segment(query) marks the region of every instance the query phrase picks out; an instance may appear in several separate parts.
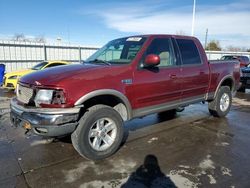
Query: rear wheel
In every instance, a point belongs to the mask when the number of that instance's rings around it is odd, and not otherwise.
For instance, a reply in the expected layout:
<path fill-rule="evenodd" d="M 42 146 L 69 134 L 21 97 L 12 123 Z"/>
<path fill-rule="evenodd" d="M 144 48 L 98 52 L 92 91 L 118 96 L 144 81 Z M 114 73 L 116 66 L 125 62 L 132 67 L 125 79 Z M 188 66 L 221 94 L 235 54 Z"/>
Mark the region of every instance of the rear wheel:
<path fill-rule="evenodd" d="M 121 143 L 123 136 L 123 121 L 119 113 L 112 108 L 108 106 L 104 105 L 96 105 L 89 108 L 80 120 L 77 129 L 72 133 L 71 137 L 73 146 L 78 152 L 82 156 L 89 159 L 94 160 L 99 160 L 108 157 L 114 153 L 119 147 Z"/>
<path fill-rule="evenodd" d="M 221 86 L 214 100 L 208 103 L 208 106 L 210 114 L 216 117 L 223 117 L 227 115 L 231 107 L 232 99 L 232 95 L 229 87 L 227 86 Z"/>

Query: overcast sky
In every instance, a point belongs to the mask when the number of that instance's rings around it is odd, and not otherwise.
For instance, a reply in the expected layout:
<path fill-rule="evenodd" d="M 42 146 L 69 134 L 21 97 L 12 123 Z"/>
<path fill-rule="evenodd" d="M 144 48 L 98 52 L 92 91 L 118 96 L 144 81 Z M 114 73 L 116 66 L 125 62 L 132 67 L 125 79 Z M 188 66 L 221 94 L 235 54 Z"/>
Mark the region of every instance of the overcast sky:
<path fill-rule="evenodd" d="M 192 16 L 193 0 L 180 1 L 168 0 L 128 0 L 124 1 L 114 0 L 93 0 L 89 1 L 79 0 L 70 1 L 68 0 L 54 1 L 48 0 L 38 1 L 24 0 L 26 1 L 14 0 L 8 0 L 4 1 L 0 1 L 0 38 L 10 37 L 17 33 L 22 33 L 29 37 L 43 36 L 51 41 L 61 37 L 63 42 L 68 42 L 85 45 L 91 45 L 100 46 L 112 39 L 124 36 L 140 34 L 148 34 L 152 33 L 169 34 L 183 33 L 187 35 L 191 35 Z M 219 40 L 223 47 L 231 45 L 233 46 L 250 48 L 250 0 L 219 0 L 196 0 L 196 12 L 194 33 L 204 44 L 206 29 L 208 29 L 208 40 Z"/>

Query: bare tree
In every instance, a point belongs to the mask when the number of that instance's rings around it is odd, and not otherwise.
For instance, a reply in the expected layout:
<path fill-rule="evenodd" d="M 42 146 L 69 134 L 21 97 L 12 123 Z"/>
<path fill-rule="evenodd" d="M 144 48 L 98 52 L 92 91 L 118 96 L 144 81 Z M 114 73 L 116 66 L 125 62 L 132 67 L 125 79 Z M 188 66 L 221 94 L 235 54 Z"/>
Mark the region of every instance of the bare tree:
<path fill-rule="evenodd" d="M 34 37 L 34 42 L 41 43 L 46 43 L 46 40 L 44 36 L 39 36 L 35 38 Z"/>
<path fill-rule="evenodd" d="M 22 42 L 26 40 L 25 35 L 22 33 L 16 33 L 13 37 L 13 39 L 11 40 Z"/>
<path fill-rule="evenodd" d="M 185 31 L 181 30 L 177 30 L 179 31 L 176 31 L 176 35 L 186 35 Z"/>
<path fill-rule="evenodd" d="M 248 50 L 244 47 L 240 47 L 232 46 L 233 45 L 226 47 L 226 50 L 234 52 L 245 52 Z"/>
<path fill-rule="evenodd" d="M 18 33 L 14 35 L 12 39 L 13 41 L 24 42 L 32 42 L 41 43 L 45 43 L 46 41 L 45 37 L 41 35 L 41 36 L 34 37 L 30 38 L 27 38 L 24 34 L 20 33 Z"/>

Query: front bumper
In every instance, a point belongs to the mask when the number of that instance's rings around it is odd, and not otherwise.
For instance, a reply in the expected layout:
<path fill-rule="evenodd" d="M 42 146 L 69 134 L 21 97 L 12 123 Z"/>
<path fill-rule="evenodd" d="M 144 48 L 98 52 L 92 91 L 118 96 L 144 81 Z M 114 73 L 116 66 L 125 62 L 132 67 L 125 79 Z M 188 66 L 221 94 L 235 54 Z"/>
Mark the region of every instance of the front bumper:
<path fill-rule="evenodd" d="M 10 107 L 11 111 L 10 116 L 12 124 L 16 126 L 23 126 L 28 124 L 33 132 L 38 135 L 53 137 L 66 135 L 72 133 L 75 129 L 77 125 L 77 121 L 79 114 L 80 108 L 44 108 L 26 107 L 18 104 L 16 98 L 11 99 Z"/>
<path fill-rule="evenodd" d="M 250 88 L 250 77 L 242 77 L 241 76 L 240 81 L 243 87 L 248 88 Z"/>

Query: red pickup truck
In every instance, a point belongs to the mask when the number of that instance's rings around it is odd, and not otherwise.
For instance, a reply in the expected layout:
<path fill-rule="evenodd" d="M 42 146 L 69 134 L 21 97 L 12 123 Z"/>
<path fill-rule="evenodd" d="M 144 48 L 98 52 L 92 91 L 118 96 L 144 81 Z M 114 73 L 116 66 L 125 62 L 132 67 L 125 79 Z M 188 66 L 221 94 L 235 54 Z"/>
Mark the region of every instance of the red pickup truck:
<path fill-rule="evenodd" d="M 143 35 L 116 39 L 108 43 L 87 59 L 84 63 L 53 68 L 30 74 L 21 78 L 16 91 L 18 97 L 11 99 L 11 119 L 13 124 L 22 126 L 27 129 L 31 129 L 35 134 L 54 137 L 70 134 L 74 148 L 83 156 L 89 159 L 96 160 L 106 158 L 115 152 L 120 146 L 123 135 L 123 122 L 134 118 L 184 107 L 190 104 L 204 101 L 208 102 L 209 111 L 213 116 L 222 117 L 229 112 L 232 100 L 232 94 L 239 88 L 240 72 L 240 66 L 238 61 L 218 61 L 208 62 L 206 55 L 200 42 L 194 37 L 167 35 Z"/>

